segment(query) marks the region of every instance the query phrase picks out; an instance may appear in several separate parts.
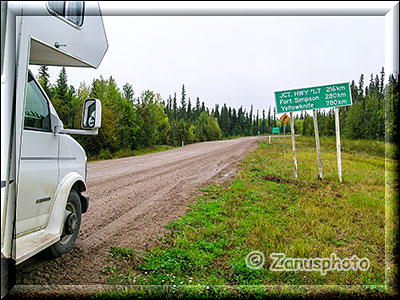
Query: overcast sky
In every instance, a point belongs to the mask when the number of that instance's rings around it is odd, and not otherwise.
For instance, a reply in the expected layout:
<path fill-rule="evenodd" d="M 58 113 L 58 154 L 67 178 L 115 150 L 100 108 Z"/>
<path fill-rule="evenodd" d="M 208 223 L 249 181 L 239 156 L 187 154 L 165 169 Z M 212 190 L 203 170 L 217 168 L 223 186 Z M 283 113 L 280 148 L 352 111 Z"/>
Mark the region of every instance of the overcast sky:
<path fill-rule="evenodd" d="M 254 113 L 258 109 L 267 111 L 270 104 L 274 108 L 274 91 L 345 82 L 357 81 L 363 73 L 368 84 L 371 73 L 378 74 L 385 63 L 385 16 L 377 16 L 340 17 L 270 16 L 108 16 L 104 13 L 103 20 L 109 44 L 109 48 L 99 69 L 67 68 L 68 83 L 78 88 L 80 82 L 84 81 L 88 84 L 101 75 L 106 79 L 110 76 L 114 77 L 119 87 L 127 82 L 133 85 L 136 96 L 146 89 L 160 94 L 165 100 L 176 92 L 179 101 L 183 83 L 187 94 L 193 104 L 198 96 L 210 109 L 217 103 L 237 108 L 242 106 L 247 110 L 254 104 Z M 60 68 L 50 67 L 51 82 L 55 84 Z M 106 11 L 105 4 L 100 3 L 100 7 Z"/>

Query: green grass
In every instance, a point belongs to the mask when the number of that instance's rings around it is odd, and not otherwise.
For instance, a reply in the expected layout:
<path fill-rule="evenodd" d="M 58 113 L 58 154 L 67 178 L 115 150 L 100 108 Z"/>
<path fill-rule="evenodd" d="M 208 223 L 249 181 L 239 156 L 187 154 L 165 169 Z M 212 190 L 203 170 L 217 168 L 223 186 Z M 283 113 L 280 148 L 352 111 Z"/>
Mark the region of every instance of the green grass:
<path fill-rule="evenodd" d="M 343 183 L 338 182 L 335 139 L 321 139 L 324 180 L 317 180 L 318 169 L 314 139 L 299 136 L 296 140 L 298 165 L 298 179 L 293 178 L 293 158 L 291 154 L 291 145 L 287 144 L 285 156 L 282 155 L 282 143 L 274 138 L 272 145 L 265 140 L 239 164 L 236 176 L 230 186 L 212 185 L 201 190 L 202 194 L 187 214 L 168 224 L 169 233 L 161 239 L 162 245 L 126 259 L 127 249 L 111 250 L 110 257 L 114 265 L 103 268 L 111 284 L 137 284 L 137 288 L 115 292 L 118 297 L 130 296 L 147 298 L 156 297 L 222 298 L 228 295 L 237 298 L 249 297 L 258 298 L 264 295 L 281 297 L 305 295 L 324 296 L 328 294 L 341 295 L 383 295 L 391 291 L 390 287 L 397 273 L 392 253 L 396 244 L 398 217 L 395 213 L 398 200 L 398 182 L 393 171 L 396 164 L 385 151 L 385 144 L 373 141 L 368 146 L 360 145 L 358 141 L 343 141 L 342 155 Z M 270 270 L 272 262 L 271 253 L 283 253 L 289 258 L 329 258 L 333 252 L 340 259 L 356 257 L 369 259 L 370 267 L 365 271 L 327 271 L 325 275 L 318 271 L 290 271 L 278 272 Z M 246 264 L 246 255 L 257 250 L 265 256 L 265 264 L 260 269 L 251 269 Z M 98 297 L 111 296 L 110 292 L 97 294 Z"/>
<path fill-rule="evenodd" d="M 155 145 L 155 146 L 132 150 L 128 149 L 120 150 L 114 153 L 111 153 L 108 149 L 100 151 L 100 153 L 99 154 L 94 156 L 88 157 L 88 161 L 96 161 L 103 160 L 120 158 L 134 156 L 147 154 L 159 152 L 168 150 L 176 148 L 176 147 L 168 145 Z"/>

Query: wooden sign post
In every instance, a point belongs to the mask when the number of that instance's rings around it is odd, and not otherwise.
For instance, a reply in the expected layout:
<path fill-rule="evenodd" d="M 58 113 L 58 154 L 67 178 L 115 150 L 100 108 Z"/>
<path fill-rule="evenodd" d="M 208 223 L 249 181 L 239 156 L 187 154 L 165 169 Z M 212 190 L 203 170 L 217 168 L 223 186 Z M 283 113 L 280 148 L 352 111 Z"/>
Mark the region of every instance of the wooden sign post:
<path fill-rule="evenodd" d="M 314 127 L 316 143 L 317 154 L 318 166 L 319 172 L 318 179 L 322 180 L 323 178 L 322 164 L 321 155 L 320 143 L 319 136 L 318 126 L 317 115 L 316 110 L 313 110 Z"/>
<path fill-rule="evenodd" d="M 335 107 L 334 109 L 335 115 L 335 123 L 336 135 L 337 153 L 337 160 L 338 170 L 339 182 L 342 183 L 342 173 L 341 156 L 341 152 L 340 133 L 339 114 L 339 107 Z"/>
<path fill-rule="evenodd" d="M 297 172 L 297 162 L 296 153 L 295 140 L 294 123 L 293 114 L 294 113 L 290 112 L 290 117 L 285 114 L 279 119 L 284 123 L 284 127 L 283 146 L 283 155 L 284 153 L 284 149 L 285 141 L 284 143 L 285 135 L 285 128 L 286 124 L 290 119 L 291 123 L 291 130 L 292 146 L 293 150 L 294 168 L 294 172 L 293 174 L 296 179 L 298 177 Z"/>
<path fill-rule="evenodd" d="M 290 113 L 291 124 L 291 128 L 292 146 L 293 152 L 294 166 L 294 170 L 293 174 L 295 178 L 298 178 L 297 171 L 297 162 L 296 153 L 295 136 L 294 121 L 293 117 L 293 113 L 291 111 Z"/>

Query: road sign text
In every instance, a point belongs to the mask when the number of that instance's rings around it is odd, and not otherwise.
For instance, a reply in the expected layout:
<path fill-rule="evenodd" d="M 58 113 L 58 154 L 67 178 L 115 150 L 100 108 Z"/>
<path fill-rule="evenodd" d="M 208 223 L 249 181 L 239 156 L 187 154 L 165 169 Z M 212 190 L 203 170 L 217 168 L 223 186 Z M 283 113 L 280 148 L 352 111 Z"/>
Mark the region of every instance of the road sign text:
<path fill-rule="evenodd" d="M 325 108 L 352 105 L 352 101 L 351 96 L 349 83 L 343 83 L 339 84 L 336 84 L 324 86 L 307 88 L 292 90 L 275 92 L 275 96 L 277 111 L 279 113 Z"/>

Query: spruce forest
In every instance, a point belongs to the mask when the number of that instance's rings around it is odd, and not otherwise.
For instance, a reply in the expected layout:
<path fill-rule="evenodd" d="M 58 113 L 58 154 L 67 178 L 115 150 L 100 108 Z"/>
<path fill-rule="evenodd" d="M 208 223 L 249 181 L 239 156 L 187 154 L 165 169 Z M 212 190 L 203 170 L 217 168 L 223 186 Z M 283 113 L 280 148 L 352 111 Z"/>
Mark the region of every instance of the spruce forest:
<path fill-rule="evenodd" d="M 204 101 L 198 97 L 194 100 L 187 96 L 184 83 L 181 90 L 165 99 L 154 91 L 146 90 L 137 94 L 131 83 L 126 83 L 120 88 L 113 77 L 94 79 L 90 85 L 81 82 L 78 88 L 68 84 L 66 69 L 62 68 L 55 83 L 51 83 L 47 66 L 40 66 L 37 78 L 53 104 L 65 128 L 80 128 L 83 101 L 87 98 L 98 98 L 102 104 L 102 125 L 97 136 L 74 136 L 87 152 L 88 157 L 111 158 L 115 153 L 140 149 L 157 145 L 166 145 L 177 146 L 206 141 L 210 141 L 243 136 L 270 135 L 273 127 L 280 127 L 283 133 L 283 124 L 275 113 L 275 106 L 270 106 L 261 111 L 253 111 L 253 107 L 248 111 L 242 107 L 236 108 L 221 104 L 211 108 L 206 107 Z M 362 73 L 357 84 L 353 79 L 351 86 L 353 105 L 340 108 L 340 120 L 341 134 L 343 138 L 377 140 L 392 142 L 396 137 L 399 112 L 398 101 L 399 97 L 398 76 L 390 75 L 388 81 L 385 85 L 385 73 L 383 67 L 379 75 L 370 74 L 369 83 Z M 295 133 L 307 136 L 314 136 L 314 125 L 311 111 L 305 111 L 294 115 Z M 321 110 L 317 113 L 319 126 L 320 136 L 335 136 L 335 119 L 333 109 L 329 110 Z M 290 134 L 290 121 L 285 132 Z"/>

